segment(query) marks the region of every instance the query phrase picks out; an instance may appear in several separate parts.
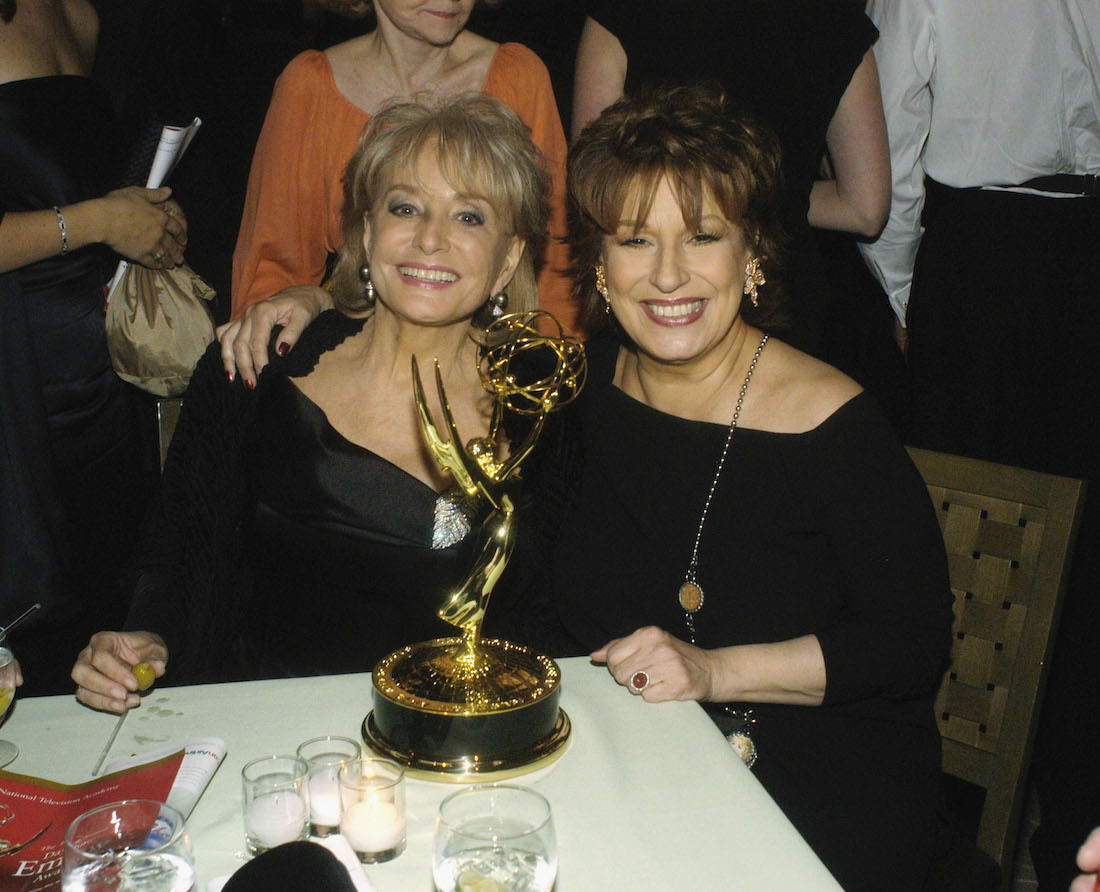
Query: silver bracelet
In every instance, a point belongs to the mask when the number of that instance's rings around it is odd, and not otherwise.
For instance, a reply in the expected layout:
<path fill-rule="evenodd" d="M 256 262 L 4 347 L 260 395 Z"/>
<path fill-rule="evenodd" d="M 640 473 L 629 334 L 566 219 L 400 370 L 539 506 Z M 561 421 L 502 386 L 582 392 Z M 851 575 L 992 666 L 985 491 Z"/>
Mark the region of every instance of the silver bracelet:
<path fill-rule="evenodd" d="M 67 229 L 63 214 L 58 206 L 52 206 L 56 215 L 61 239 L 61 254 L 64 255 L 68 253 Z"/>

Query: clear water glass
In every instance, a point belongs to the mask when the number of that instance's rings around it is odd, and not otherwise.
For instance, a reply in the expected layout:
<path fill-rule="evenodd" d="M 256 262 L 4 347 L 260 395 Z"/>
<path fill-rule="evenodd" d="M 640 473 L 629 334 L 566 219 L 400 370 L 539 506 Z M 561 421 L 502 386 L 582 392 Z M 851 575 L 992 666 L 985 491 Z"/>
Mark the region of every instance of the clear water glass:
<path fill-rule="evenodd" d="M 127 800 L 99 807 L 85 813 L 73 821 L 66 832 L 62 874 L 62 892 L 89 892 L 108 889 L 112 892 L 192 892 L 195 888 L 195 873 L 192 846 L 182 814 L 170 806 L 151 800 Z"/>
<path fill-rule="evenodd" d="M 16 688 L 14 655 L 8 647 L 0 647 L 0 720 L 6 715 L 15 697 Z M 0 740 L 0 767 L 7 765 L 19 755 L 18 747 L 6 740 Z"/>
<path fill-rule="evenodd" d="M 534 790 L 518 785 L 499 784 L 475 786 L 450 795 L 441 803 L 437 817 L 433 849 L 433 878 L 439 892 L 491 889 L 495 892 L 551 892 L 557 872 L 557 847 L 550 806 L 547 800 Z"/>

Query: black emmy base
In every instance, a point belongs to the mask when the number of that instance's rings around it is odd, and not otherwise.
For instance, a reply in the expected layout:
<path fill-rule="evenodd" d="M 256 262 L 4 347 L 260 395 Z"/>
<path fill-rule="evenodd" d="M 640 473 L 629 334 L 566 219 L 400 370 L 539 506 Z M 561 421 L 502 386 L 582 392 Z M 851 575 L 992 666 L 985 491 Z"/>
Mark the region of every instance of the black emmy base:
<path fill-rule="evenodd" d="M 362 737 L 371 749 L 406 766 L 416 776 L 455 781 L 494 779 L 528 773 L 550 763 L 563 753 L 571 731 L 569 717 L 559 707 L 561 673 L 552 659 L 509 641 L 481 640 L 473 651 L 459 638 L 447 638 L 411 645 L 385 657 L 374 670 L 373 708 L 363 721 Z"/>

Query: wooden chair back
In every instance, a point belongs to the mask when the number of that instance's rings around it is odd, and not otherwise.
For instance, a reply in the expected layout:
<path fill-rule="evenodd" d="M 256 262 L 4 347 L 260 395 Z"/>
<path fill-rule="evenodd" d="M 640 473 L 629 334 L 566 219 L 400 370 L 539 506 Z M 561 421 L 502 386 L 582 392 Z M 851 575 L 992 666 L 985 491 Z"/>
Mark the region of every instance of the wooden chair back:
<path fill-rule="evenodd" d="M 986 790 L 976 845 L 1000 864 L 1004 889 L 1010 881 L 1025 784 L 1044 685 L 1083 500 L 1083 481 L 910 447 L 909 452 L 924 479 L 936 509 L 947 550 L 950 583 L 955 599 L 951 665 L 938 693 L 936 711 L 943 742 L 943 771 Z"/>

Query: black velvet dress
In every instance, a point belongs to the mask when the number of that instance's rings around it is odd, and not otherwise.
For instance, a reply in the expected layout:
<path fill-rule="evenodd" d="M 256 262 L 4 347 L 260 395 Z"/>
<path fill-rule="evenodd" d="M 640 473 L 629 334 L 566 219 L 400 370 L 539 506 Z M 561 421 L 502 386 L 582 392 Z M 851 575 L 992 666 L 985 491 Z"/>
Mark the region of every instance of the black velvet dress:
<path fill-rule="evenodd" d="M 380 657 L 406 644 L 456 633 L 435 614 L 448 592 L 458 586 L 473 561 L 471 534 L 446 547 L 432 547 L 439 493 L 375 453 L 346 440 L 292 380 L 307 375 L 322 354 L 361 329 L 363 323 L 331 311 L 317 318 L 286 357 L 274 357 L 250 392 L 240 379 L 228 384 L 215 343 L 196 367 L 166 464 L 160 500 L 142 558 L 141 574 L 127 628 L 157 631 L 169 644 L 171 682 L 293 676 L 368 671 Z"/>
<path fill-rule="evenodd" d="M 104 332 L 103 288 L 113 259 L 95 246 L 47 258 L 0 277 L 0 422 L 3 458 L 0 504 L 0 622 L 6 622 L 35 600 L 44 605 L 32 622 L 13 635 L 11 643 L 23 664 L 27 693 L 56 693 L 73 688 L 67 671 L 91 632 L 122 622 L 127 604 L 118 578 L 133 547 L 155 471 L 141 438 L 139 394 L 114 375 Z M 97 197 L 108 191 L 121 157 L 111 139 L 111 110 L 105 94 L 92 80 L 56 75 L 0 84 L 0 212 L 34 211 Z"/>
<path fill-rule="evenodd" d="M 931 705 L 948 655 L 952 604 L 942 540 L 924 484 L 868 394 L 854 397 L 817 428 L 800 435 L 736 429 L 701 538 L 698 577 L 706 601 L 696 616 L 697 642 L 704 649 L 817 635 L 825 658 L 828 687 L 821 707 L 755 705 L 754 739 L 760 752 L 754 773 L 846 890 L 921 889 L 942 829 L 939 737 Z M 567 423 L 580 449 L 566 450 L 559 468 L 549 450 L 532 470 L 544 486 L 561 479 L 572 493 L 550 565 L 554 621 L 569 637 L 554 652 L 586 653 L 646 625 L 656 625 L 687 641 L 688 635 L 677 594 L 688 565 L 702 509 L 729 428 L 667 415 L 634 400 L 611 384 L 618 344 L 590 342 L 588 383 Z"/>
<path fill-rule="evenodd" d="M 785 196 L 784 219 L 791 241 L 787 281 L 793 325 L 788 341 L 807 352 L 822 356 L 828 287 L 821 258 L 806 218 L 810 192 L 825 150 L 825 132 L 863 56 L 877 38 L 877 31 L 860 6 L 847 0 L 665 0 L 599 0 L 588 14 L 618 39 L 628 58 L 625 91 L 631 96 L 647 85 L 719 83 L 733 105 L 773 128 L 781 146 Z"/>

